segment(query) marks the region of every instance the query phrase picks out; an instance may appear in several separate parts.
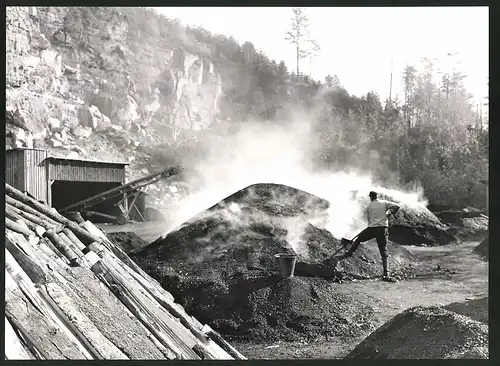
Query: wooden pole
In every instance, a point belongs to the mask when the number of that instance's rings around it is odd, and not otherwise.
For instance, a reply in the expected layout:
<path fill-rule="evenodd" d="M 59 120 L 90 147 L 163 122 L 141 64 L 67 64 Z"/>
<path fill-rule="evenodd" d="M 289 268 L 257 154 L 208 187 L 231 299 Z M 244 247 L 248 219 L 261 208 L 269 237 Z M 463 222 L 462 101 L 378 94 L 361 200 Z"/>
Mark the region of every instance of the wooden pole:
<path fill-rule="evenodd" d="M 18 233 L 20 233 L 28 237 L 29 238 L 35 237 L 35 234 L 27 228 L 15 222 L 7 217 L 5 218 L 5 222 L 6 228 L 7 228 Z"/>
<path fill-rule="evenodd" d="M 43 219 L 38 216 L 34 215 L 15 207 L 8 203 L 7 202 L 5 208 L 6 212 L 11 212 L 16 214 L 23 218 L 25 221 L 29 221 L 37 225 L 42 227 L 46 230 L 52 229 L 57 232 L 63 229 L 65 225 L 53 223 L 53 225 L 47 218 Z"/>
<path fill-rule="evenodd" d="M 50 241 L 70 262 L 70 263 L 76 261 L 78 257 L 70 247 L 56 234 L 54 232 L 48 231 L 46 234 L 46 236 Z"/>
<path fill-rule="evenodd" d="M 56 226 L 61 225 L 61 223 L 54 220 L 41 213 L 29 206 L 7 195 L 5 196 L 6 204 L 13 207 L 19 211 L 21 211 L 27 213 L 36 217 L 44 221 L 45 221 L 51 225 Z"/>

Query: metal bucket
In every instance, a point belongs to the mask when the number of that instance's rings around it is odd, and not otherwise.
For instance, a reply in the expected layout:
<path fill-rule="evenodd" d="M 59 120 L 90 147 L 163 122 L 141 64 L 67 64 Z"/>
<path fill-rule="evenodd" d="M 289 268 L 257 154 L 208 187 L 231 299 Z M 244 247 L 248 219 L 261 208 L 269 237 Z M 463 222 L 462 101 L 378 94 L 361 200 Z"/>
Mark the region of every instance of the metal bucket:
<path fill-rule="evenodd" d="M 293 277 L 297 258 L 296 254 L 281 253 L 280 254 L 276 254 L 275 257 L 278 263 L 279 268 L 279 272 L 282 277 L 289 277 L 289 278 Z"/>

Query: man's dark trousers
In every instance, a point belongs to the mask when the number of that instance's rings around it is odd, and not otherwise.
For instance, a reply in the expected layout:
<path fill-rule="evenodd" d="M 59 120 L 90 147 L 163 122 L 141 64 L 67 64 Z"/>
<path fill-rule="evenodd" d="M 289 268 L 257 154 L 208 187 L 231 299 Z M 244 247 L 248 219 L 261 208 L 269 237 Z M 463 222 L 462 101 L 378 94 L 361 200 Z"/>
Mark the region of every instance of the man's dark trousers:
<path fill-rule="evenodd" d="M 349 251 L 345 254 L 348 256 L 351 256 L 357 248 L 359 244 L 367 241 L 372 239 L 376 239 L 379 250 L 382 260 L 384 276 L 388 276 L 387 269 L 387 263 L 388 253 L 387 249 L 388 231 L 387 227 L 378 226 L 376 227 L 368 227 L 359 234 Z"/>

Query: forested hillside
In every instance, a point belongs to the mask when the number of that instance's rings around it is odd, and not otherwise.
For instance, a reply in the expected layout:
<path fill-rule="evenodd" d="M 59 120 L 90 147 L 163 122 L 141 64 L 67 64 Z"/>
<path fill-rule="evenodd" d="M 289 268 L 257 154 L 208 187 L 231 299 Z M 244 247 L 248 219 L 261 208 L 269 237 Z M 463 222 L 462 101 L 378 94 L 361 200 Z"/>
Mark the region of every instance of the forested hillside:
<path fill-rule="evenodd" d="M 387 185 L 421 184 L 429 201 L 435 205 L 458 206 L 470 205 L 485 208 L 486 190 L 478 181 L 488 177 L 488 120 L 475 106 L 464 85 L 465 75 L 459 71 L 438 74 L 431 59 L 423 59 L 421 65 L 408 65 L 403 75 L 395 75 L 395 82 L 402 83 L 405 93 L 398 100 L 381 101 L 378 95 L 369 91 L 363 96 L 350 95 L 337 78 L 330 76 L 321 81 L 289 71 L 295 67 L 280 60 L 271 60 L 250 42 L 240 44 L 229 36 L 215 35 L 204 29 L 188 27 L 145 8 L 33 8 L 8 10 L 7 23 L 7 131 L 19 139 L 20 130 L 34 132 L 37 146 L 53 148 L 63 155 L 79 146 L 79 154 L 100 156 L 105 149 L 132 162 L 131 168 L 138 171 L 172 163 L 187 155 L 206 155 L 205 139 L 245 125 L 249 121 L 287 121 L 293 109 L 307 112 L 317 140 L 313 162 L 319 168 L 337 168 L 354 167 L 370 172 Z M 29 68 L 28 59 L 41 67 Z"/>

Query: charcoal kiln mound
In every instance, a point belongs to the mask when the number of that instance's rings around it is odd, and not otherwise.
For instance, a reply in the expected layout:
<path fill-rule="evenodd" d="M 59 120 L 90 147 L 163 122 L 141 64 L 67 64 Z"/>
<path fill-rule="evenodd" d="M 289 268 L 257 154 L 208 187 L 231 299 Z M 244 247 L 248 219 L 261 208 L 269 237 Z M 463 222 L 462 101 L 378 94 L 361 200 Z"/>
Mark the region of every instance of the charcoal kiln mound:
<path fill-rule="evenodd" d="M 395 243 L 402 245 L 418 245 L 436 246 L 445 245 L 457 240 L 453 231 L 423 204 L 417 203 L 405 203 L 386 195 L 381 195 L 381 198 L 398 203 L 400 208 L 396 215 L 389 218 L 389 239 Z"/>
<path fill-rule="evenodd" d="M 246 188 L 225 199 L 144 248 L 131 254 L 132 258 L 147 272 L 173 293 L 186 308 L 227 335 L 267 339 L 292 339 L 352 333 L 360 327 L 370 310 L 352 299 L 336 293 L 334 281 L 341 279 L 378 277 L 381 273 L 380 256 L 375 242 L 362 244 L 353 257 L 337 263 L 330 258 L 341 246 L 341 242 L 326 230 L 308 222 L 326 214 L 329 205 L 328 201 L 291 187 L 273 184 L 258 184 Z M 401 246 L 389 243 L 391 269 L 403 279 L 412 272 L 414 259 L 410 253 Z M 297 253 L 296 278 L 286 279 L 279 277 L 275 255 L 281 253 Z M 290 302 L 287 306 L 276 305 L 278 300 Z"/>
<path fill-rule="evenodd" d="M 488 260 L 489 258 L 489 237 L 488 237 L 482 241 L 473 251 L 479 254 L 480 254 L 483 259 Z"/>
<path fill-rule="evenodd" d="M 296 275 L 315 276 L 331 279 L 339 275 L 357 278 L 368 278 L 378 276 L 381 268 L 379 251 L 374 240 L 361 244 L 354 256 L 338 263 L 330 258 L 342 247 L 341 241 L 333 236 L 329 231 L 310 223 L 327 214 L 329 202 L 303 191 L 291 187 L 274 184 L 258 184 L 246 188 L 223 200 L 144 248 L 133 253 L 132 257 L 144 266 L 162 268 L 167 267 L 187 271 L 192 275 L 207 276 L 212 275 L 218 278 L 229 277 L 236 273 L 257 270 L 275 274 L 278 269 L 274 255 L 281 253 L 297 253 Z M 389 241 L 388 246 L 392 268 L 395 272 L 408 270 L 416 259 L 405 249 Z"/>
<path fill-rule="evenodd" d="M 481 240 L 487 236 L 489 225 L 489 217 L 483 214 L 480 210 L 471 207 L 467 207 L 462 209 L 450 209 L 436 212 L 436 215 L 440 220 L 442 222 L 450 227 L 449 232 L 453 234 L 456 237 L 462 240 Z"/>
<path fill-rule="evenodd" d="M 422 245 L 431 246 L 439 246 L 448 244 L 457 240 L 455 234 L 457 233 L 442 221 L 422 203 L 407 201 L 404 202 L 392 196 L 390 191 L 378 194 L 380 199 L 391 201 L 400 205 L 400 210 L 393 216 L 389 217 L 389 240 L 400 245 L 413 245 L 418 246 Z M 369 199 L 363 194 L 359 194 L 359 191 L 353 191 L 353 199 L 357 201 L 360 206 L 366 207 L 369 203 Z"/>
<path fill-rule="evenodd" d="M 133 232 L 114 232 L 112 233 L 106 233 L 106 237 L 123 250 L 127 254 L 135 250 L 145 247 L 148 243 Z"/>
<path fill-rule="evenodd" d="M 487 325 L 457 313 L 437 307 L 413 307 L 401 313 L 371 334 L 346 356 L 346 359 L 434 359 L 457 358 L 488 358 L 488 329 Z"/>

